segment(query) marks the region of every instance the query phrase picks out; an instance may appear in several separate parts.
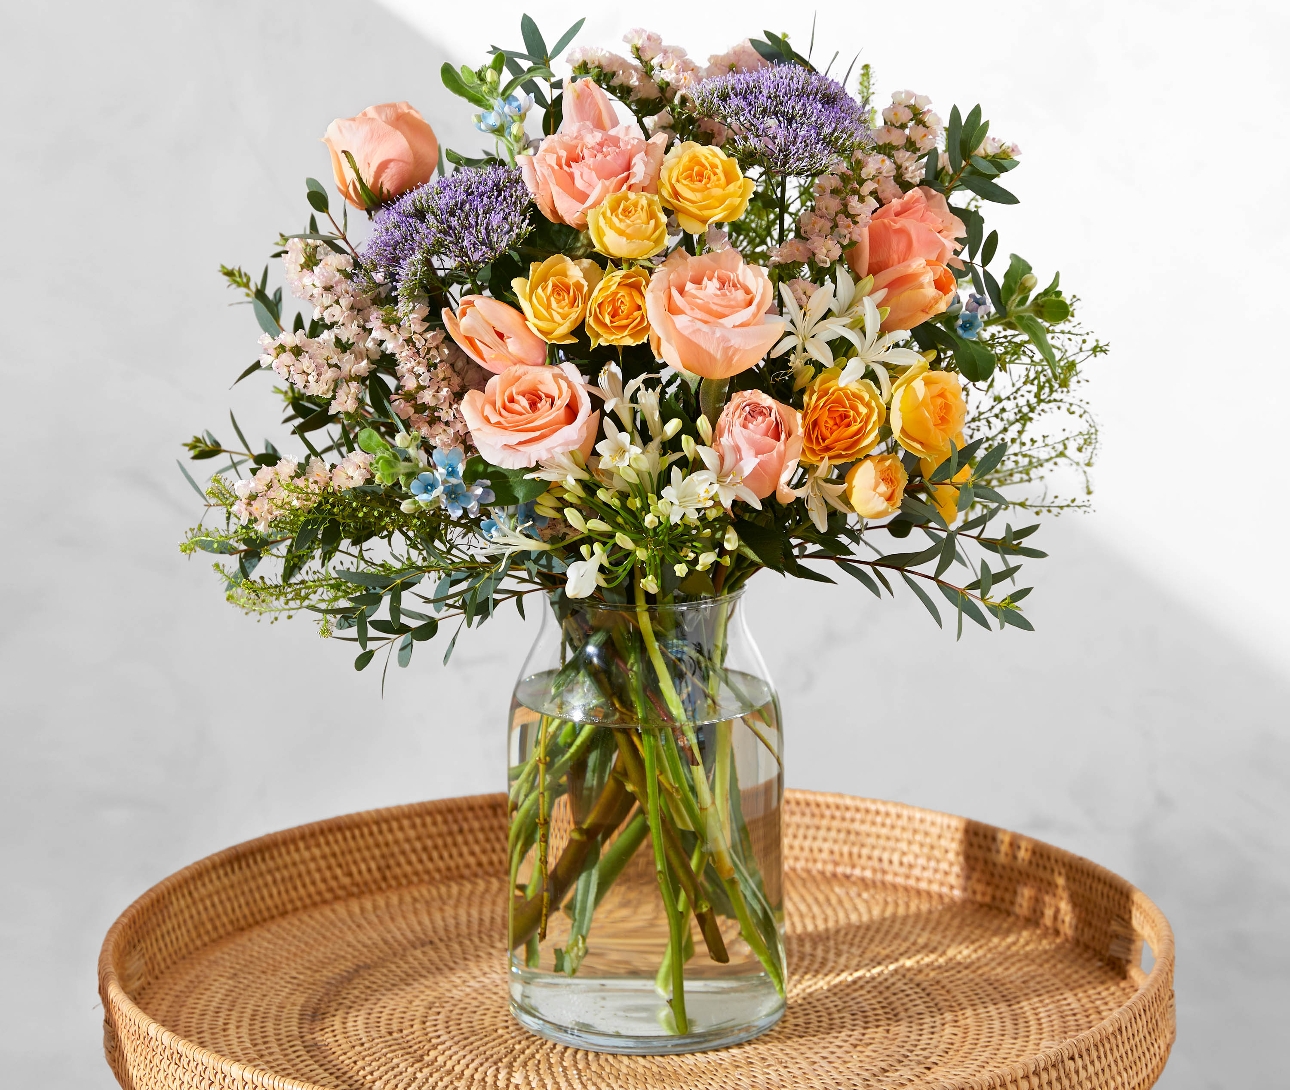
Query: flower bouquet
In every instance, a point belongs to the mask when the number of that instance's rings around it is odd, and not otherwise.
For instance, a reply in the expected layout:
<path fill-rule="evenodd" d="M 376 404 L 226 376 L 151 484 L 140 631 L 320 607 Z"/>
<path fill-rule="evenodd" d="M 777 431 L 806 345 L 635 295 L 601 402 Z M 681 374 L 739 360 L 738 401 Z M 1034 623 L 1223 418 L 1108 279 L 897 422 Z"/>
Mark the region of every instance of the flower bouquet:
<path fill-rule="evenodd" d="M 1081 363 L 1105 348 L 1077 327 L 1056 275 L 1044 289 L 1021 256 L 1002 263 L 982 209 L 1017 200 L 1002 183 L 1020 161 L 975 107 L 940 120 L 926 97 L 902 90 L 878 114 L 869 66 L 835 72 L 771 32 L 700 64 L 651 32 L 628 33 L 629 56 L 575 47 L 563 79 L 554 71 L 581 22 L 550 46 L 526 15 L 519 49 L 495 49 L 480 68 L 443 66 L 443 83 L 469 104 L 488 146 L 478 159 L 441 149 L 430 125 L 407 102 L 374 106 L 326 129 L 339 207 L 323 183 L 307 179 L 308 226 L 277 241 L 287 287 L 305 306 L 292 315 L 267 275 L 222 268 L 262 326 L 261 355 L 238 379 L 271 372 L 298 453 L 252 449 L 234 418 L 235 446 L 204 432 L 186 444 L 193 459 L 228 459 L 198 494 L 221 519 L 190 530 L 183 549 L 213 552 L 230 601 L 256 613 L 313 612 L 327 637 L 357 644 L 356 668 L 399 662 L 447 629 L 446 664 L 460 633 L 533 594 L 545 598 L 545 623 L 516 687 L 510 715 L 507 899 L 512 1009 L 526 1026 L 561 1041 L 613 1051 L 684 1051 L 746 1040 L 782 1016 L 786 984 L 780 864 L 781 724 L 775 691 L 744 625 L 740 592 L 759 570 L 831 585 L 840 573 L 879 598 L 906 587 L 937 622 L 1030 630 L 1017 577 L 1038 525 L 1012 525 L 1006 511 L 1080 505 L 1052 492 L 1090 466 L 1097 434 L 1077 390 Z M 367 214 L 361 237 L 349 226 L 349 207 Z"/>

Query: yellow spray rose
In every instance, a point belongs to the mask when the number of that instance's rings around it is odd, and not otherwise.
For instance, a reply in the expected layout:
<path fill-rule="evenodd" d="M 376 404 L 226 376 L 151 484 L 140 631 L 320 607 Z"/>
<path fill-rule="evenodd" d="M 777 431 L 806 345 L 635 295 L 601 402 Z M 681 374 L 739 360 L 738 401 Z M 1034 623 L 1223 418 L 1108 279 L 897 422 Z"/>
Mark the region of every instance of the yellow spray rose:
<path fill-rule="evenodd" d="M 650 281 L 650 272 L 640 268 L 619 270 L 613 268 L 605 274 L 593 291 L 588 304 L 585 326 L 593 348 L 601 344 L 624 346 L 640 344 L 648 337 L 650 328 L 646 312 L 645 293 Z"/>
<path fill-rule="evenodd" d="M 948 525 L 953 525 L 959 513 L 957 507 L 960 491 L 956 484 L 960 484 L 969 479 L 971 475 L 971 468 L 965 464 L 952 478 L 953 483 L 945 482 L 928 485 L 931 501 L 934 506 Z M 936 469 L 949 455 L 948 449 L 944 456 L 937 455 L 931 458 L 921 458 L 919 463 L 924 479 L 929 478 Z"/>
<path fill-rule="evenodd" d="M 866 378 L 841 387 L 837 383 L 841 368 L 834 367 L 821 372 L 807 389 L 801 414 L 803 446 L 800 460 L 807 464 L 818 464 L 827 459 L 834 464 L 855 460 L 869 453 L 879 442 L 879 430 L 887 417 L 880 391 Z"/>
<path fill-rule="evenodd" d="M 611 194 L 599 205 L 587 213 L 587 230 L 598 251 L 612 257 L 631 260 L 644 260 L 663 250 L 667 244 L 666 217 L 657 194 L 623 190 Z"/>
<path fill-rule="evenodd" d="M 899 457 L 893 454 L 871 456 L 856 463 L 846 475 L 847 497 L 855 513 L 866 519 L 879 519 L 895 514 L 900 508 L 908 478 L 907 472 Z"/>
<path fill-rule="evenodd" d="M 665 156 L 658 186 L 662 205 L 675 211 L 679 223 L 685 231 L 696 234 L 704 230 L 709 223 L 730 223 L 743 216 L 755 186 L 753 181 L 743 177 L 736 161 L 717 148 L 687 141 L 676 146 Z"/>
<path fill-rule="evenodd" d="M 949 455 L 951 442 L 961 447 L 963 443 L 962 431 L 966 413 L 966 406 L 960 381 L 956 375 L 942 371 L 929 371 L 925 361 L 914 365 L 893 384 L 891 403 L 891 424 L 893 435 L 904 449 L 921 458 L 934 458 L 937 464 Z"/>
<path fill-rule="evenodd" d="M 529 277 L 512 279 L 512 286 L 529 327 L 547 342 L 560 344 L 573 343 L 576 339 L 574 332 L 584 318 L 591 293 L 602 276 L 602 269 L 593 261 L 585 259 L 575 261 L 562 254 L 557 254 L 540 263 L 531 264 Z"/>

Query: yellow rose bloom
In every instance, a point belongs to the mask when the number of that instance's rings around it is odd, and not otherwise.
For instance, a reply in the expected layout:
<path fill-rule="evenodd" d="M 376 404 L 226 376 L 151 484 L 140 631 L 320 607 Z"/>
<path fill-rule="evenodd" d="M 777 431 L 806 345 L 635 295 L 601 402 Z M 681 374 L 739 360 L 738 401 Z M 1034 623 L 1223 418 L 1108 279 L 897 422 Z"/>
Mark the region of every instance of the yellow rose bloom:
<path fill-rule="evenodd" d="M 633 260 L 643 260 L 661 252 L 667 245 L 666 217 L 657 194 L 622 190 L 611 194 L 599 205 L 587 213 L 587 230 L 598 251 L 614 258 Z"/>
<path fill-rule="evenodd" d="M 687 141 L 676 146 L 665 156 L 658 185 L 659 196 L 664 207 L 673 209 L 682 228 L 693 235 L 701 232 L 711 223 L 729 223 L 743 216 L 755 186 L 753 181 L 743 177 L 736 161 L 717 148 Z"/>
<path fill-rule="evenodd" d="M 613 268 L 605 274 L 593 291 L 588 304 L 585 326 L 593 348 L 601 344 L 624 346 L 640 344 L 648 338 L 650 328 L 646 312 L 645 293 L 650 281 L 650 272 L 640 268 L 619 270 Z"/>
<path fill-rule="evenodd" d="M 953 483 L 944 482 L 928 485 L 931 502 L 948 525 L 952 526 L 959 514 L 957 507 L 960 489 Z M 929 478 L 936 469 L 949 455 L 948 449 L 943 457 L 939 455 L 932 458 L 921 458 L 919 463 L 924 479 Z M 971 477 L 971 468 L 965 464 L 951 479 L 956 483 L 962 483 Z"/>
<path fill-rule="evenodd" d="M 966 406 L 960 381 L 956 375 L 942 371 L 929 371 L 925 361 L 913 366 L 893 384 L 891 403 L 891 424 L 893 435 L 904 449 L 921 458 L 934 458 L 937 464 L 949 455 L 951 442 L 960 447 L 963 443 L 962 431 L 966 413 Z"/>
<path fill-rule="evenodd" d="M 893 454 L 871 456 L 856 463 L 846 475 L 846 494 L 852 508 L 857 514 L 866 519 L 878 519 L 893 515 L 899 511 L 908 479 L 908 474 L 899 457 Z"/>
<path fill-rule="evenodd" d="M 594 261 L 586 259 L 575 261 L 562 254 L 557 254 L 540 263 L 531 264 L 529 277 L 512 279 L 512 286 L 529 327 L 548 343 L 567 344 L 577 340 L 574 332 L 584 319 L 590 295 L 604 273 Z"/>
<path fill-rule="evenodd" d="M 887 416 L 880 392 L 870 380 L 863 379 L 842 387 L 836 383 L 842 369 L 835 367 L 823 371 L 807 389 L 801 414 L 803 447 L 800 460 L 807 464 L 819 464 L 826 458 L 834 464 L 855 460 L 869 453 L 879 442 L 879 431 Z"/>

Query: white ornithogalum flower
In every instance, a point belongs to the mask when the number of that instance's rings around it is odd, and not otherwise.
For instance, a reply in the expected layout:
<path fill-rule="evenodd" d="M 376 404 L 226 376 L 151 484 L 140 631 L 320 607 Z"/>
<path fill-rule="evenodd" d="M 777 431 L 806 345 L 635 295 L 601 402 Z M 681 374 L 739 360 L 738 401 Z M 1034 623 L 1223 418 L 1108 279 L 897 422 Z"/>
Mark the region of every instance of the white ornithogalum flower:
<path fill-rule="evenodd" d="M 664 427 L 661 417 L 659 391 L 647 389 L 642 387 L 637 398 L 637 405 L 648 427 L 651 438 L 658 439 L 663 436 Z"/>
<path fill-rule="evenodd" d="M 743 482 L 744 478 L 756 465 L 756 458 L 751 456 L 741 462 L 732 446 L 722 442 L 717 447 L 699 446 L 697 451 L 717 485 L 718 495 L 723 506 L 730 509 L 735 499 L 741 499 L 756 509 L 761 510 L 760 500 Z"/>
<path fill-rule="evenodd" d="M 780 290 L 789 324 L 787 334 L 775 345 L 770 354 L 773 359 L 792 349 L 790 360 L 796 369 L 811 358 L 826 368 L 833 365 L 833 354 L 828 342 L 844 334 L 831 313 L 834 289 L 830 284 L 817 289 L 809 298 L 804 308 L 799 305 L 788 285 L 780 284 Z"/>
<path fill-rule="evenodd" d="M 838 378 L 838 386 L 846 386 L 863 378 L 868 370 L 872 370 L 880 383 L 884 401 L 889 401 L 891 396 L 891 383 L 887 367 L 907 367 L 922 361 L 922 356 L 914 350 L 898 345 L 908 335 L 905 330 L 880 335 L 881 316 L 872 296 L 865 296 L 861 302 L 864 314 L 864 337 L 849 337 L 856 346 L 856 355 L 848 359 Z"/>
<path fill-rule="evenodd" d="M 619 429 L 607 415 L 603 422 L 606 438 L 596 444 L 596 450 L 601 454 L 601 466 L 608 466 L 617 469 L 630 464 L 633 456 L 642 454 L 642 448 L 633 442 L 631 432 Z"/>
<path fill-rule="evenodd" d="M 574 481 L 591 479 L 591 475 L 585 467 L 580 453 L 575 450 L 559 454 L 549 459 L 539 461 L 537 469 L 524 475 L 528 479 L 539 479 L 558 483 L 562 483 L 571 477 Z"/>
<path fill-rule="evenodd" d="M 846 515 L 853 512 L 838 499 L 845 491 L 845 483 L 828 481 L 828 477 L 831 470 L 830 462 L 827 458 L 816 466 L 805 482 L 802 488 L 795 491 L 796 497 L 805 499 L 808 514 L 816 528 L 822 533 L 827 530 L 827 514 L 829 505 Z"/>
<path fill-rule="evenodd" d="M 596 381 L 605 398 L 605 413 L 617 412 L 625 427 L 631 429 L 630 407 L 624 396 L 621 371 L 617 364 L 611 363 L 603 367 Z"/>
<path fill-rule="evenodd" d="M 667 516 L 673 525 L 688 517 L 693 521 L 698 519 L 700 510 L 711 507 L 718 494 L 719 487 L 716 475 L 707 470 L 699 471 L 683 476 L 680 467 L 673 466 L 670 484 L 662 490 L 661 495 L 670 505 L 667 509 Z"/>
<path fill-rule="evenodd" d="M 599 573 L 599 566 L 606 555 L 598 544 L 588 559 L 571 563 L 567 569 L 566 595 L 572 599 L 585 598 L 591 595 L 603 578 Z"/>

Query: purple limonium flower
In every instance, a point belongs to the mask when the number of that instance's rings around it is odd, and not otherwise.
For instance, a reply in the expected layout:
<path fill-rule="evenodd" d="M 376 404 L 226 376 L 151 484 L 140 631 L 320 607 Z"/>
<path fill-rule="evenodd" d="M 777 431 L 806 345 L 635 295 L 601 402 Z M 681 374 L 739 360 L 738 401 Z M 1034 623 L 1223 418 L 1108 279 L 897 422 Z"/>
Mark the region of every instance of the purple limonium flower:
<path fill-rule="evenodd" d="M 382 275 L 386 283 L 393 283 L 401 302 L 424 292 L 425 281 L 434 274 L 432 266 L 463 270 L 472 275 L 514 247 L 528 234 L 532 227 L 528 216 L 531 198 L 518 169 L 499 163 L 483 167 L 462 167 L 447 176 L 418 187 L 376 213 L 373 232 L 363 249 L 364 260 Z"/>
<path fill-rule="evenodd" d="M 731 131 L 730 145 L 741 158 L 756 162 L 778 174 L 809 176 L 825 173 L 838 159 L 849 159 L 857 145 L 869 135 L 861 106 L 834 80 L 796 64 L 777 64 L 751 71 L 737 72 L 704 80 L 692 89 L 690 96 L 697 114 L 719 121 Z"/>

